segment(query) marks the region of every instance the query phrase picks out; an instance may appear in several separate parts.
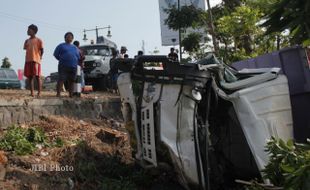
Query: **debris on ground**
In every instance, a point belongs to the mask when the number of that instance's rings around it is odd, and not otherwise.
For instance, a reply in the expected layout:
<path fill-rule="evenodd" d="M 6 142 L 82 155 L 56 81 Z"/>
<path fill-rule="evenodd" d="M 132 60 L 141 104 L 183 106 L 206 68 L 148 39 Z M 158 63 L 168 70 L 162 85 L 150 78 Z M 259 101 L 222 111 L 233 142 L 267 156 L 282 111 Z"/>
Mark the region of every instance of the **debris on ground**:
<path fill-rule="evenodd" d="M 158 188 L 163 189 L 178 189 L 181 187 L 177 184 L 173 173 L 160 172 L 155 174 L 149 173 L 136 165 L 132 156 L 132 150 L 130 146 L 128 134 L 121 122 L 109 119 L 87 120 L 82 120 L 59 116 L 43 116 L 37 121 L 16 126 L 28 132 L 27 140 L 31 140 L 35 143 L 32 154 L 19 155 L 12 151 L 0 151 L 0 162 L 5 170 L 0 170 L 5 172 L 5 176 L 4 180 L 0 181 L 0 190 L 6 190 L 27 189 L 31 190 L 42 189 L 46 190 L 84 189 L 154 189 Z M 0 140 L 3 139 L 10 128 L 4 131 L 0 131 Z M 41 129 L 44 134 L 38 134 Z"/>

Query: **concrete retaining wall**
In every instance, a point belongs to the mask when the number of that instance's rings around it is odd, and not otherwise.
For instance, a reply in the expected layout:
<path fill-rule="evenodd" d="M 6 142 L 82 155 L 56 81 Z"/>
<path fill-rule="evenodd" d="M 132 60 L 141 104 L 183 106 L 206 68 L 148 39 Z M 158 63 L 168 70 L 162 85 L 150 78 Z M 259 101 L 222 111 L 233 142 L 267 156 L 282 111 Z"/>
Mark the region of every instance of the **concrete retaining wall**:
<path fill-rule="evenodd" d="M 35 121 L 42 115 L 59 115 L 72 117 L 82 119 L 88 118 L 91 119 L 99 118 L 102 115 L 106 117 L 118 119 L 122 118 L 120 109 L 121 105 L 119 98 L 95 99 L 67 99 L 51 98 L 49 99 L 30 99 L 26 100 L 22 99 L 16 100 L 10 100 L 0 99 L 0 127 L 5 128 L 13 124 Z"/>

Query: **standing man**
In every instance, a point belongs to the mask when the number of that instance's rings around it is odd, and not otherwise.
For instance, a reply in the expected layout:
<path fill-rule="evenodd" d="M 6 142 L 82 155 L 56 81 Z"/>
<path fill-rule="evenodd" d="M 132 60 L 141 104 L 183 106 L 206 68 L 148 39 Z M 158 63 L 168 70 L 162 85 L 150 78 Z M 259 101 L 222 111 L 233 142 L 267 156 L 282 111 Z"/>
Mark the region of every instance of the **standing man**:
<path fill-rule="evenodd" d="M 73 43 L 78 49 L 80 54 L 79 65 L 81 68 L 81 84 L 82 92 L 85 86 L 85 82 L 83 68 L 84 70 L 84 64 L 85 56 L 83 51 L 80 47 L 80 42 L 78 41 L 74 41 Z"/>
<path fill-rule="evenodd" d="M 127 52 L 127 48 L 125 46 L 121 46 L 119 57 L 120 58 L 128 58 L 129 57 L 127 53 L 125 52 Z"/>
<path fill-rule="evenodd" d="M 175 53 L 175 50 L 172 46 L 172 48 L 170 48 L 170 53 L 168 54 L 168 58 L 174 61 L 178 61 L 178 55 L 179 54 Z"/>
<path fill-rule="evenodd" d="M 117 93 L 117 82 L 118 74 L 118 70 L 117 66 L 116 66 L 114 61 L 117 57 L 118 53 L 117 50 L 113 49 L 112 50 L 112 58 L 110 60 L 110 68 L 109 72 L 110 78 L 111 79 L 110 82 L 110 87 L 112 91 L 112 93 Z"/>
<path fill-rule="evenodd" d="M 57 84 L 57 97 L 60 97 L 61 89 L 64 84 L 65 80 L 66 82 L 67 80 L 68 84 L 69 97 L 72 97 L 73 93 L 73 85 L 75 80 L 77 68 L 77 66 L 80 60 L 80 53 L 77 47 L 72 44 L 71 44 L 74 38 L 74 37 L 73 33 L 69 32 L 68 32 L 64 35 L 65 41 L 65 42 L 58 45 L 54 51 L 54 57 L 59 61 L 58 68 L 58 74 L 59 76 Z"/>
<path fill-rule="evenodd" d="M 40 78 L 41 74 L 41 61 L 43 54 L 43 44 L 42 40 L 35 36 L 38 31 L 38 27 L 36 25 L 32 24 L 28 26 L 27 35 L 31 36 L 30 37 L 29 39 L 25 40 L 24 45 L 24 50 L 26 50 L 25 63 L 24 70 L 24 74 L 28 79 L 29 80 L 31 96 L 34 97 L 34 78 L 38 79 L 37 80 L 38 86 L 38 97 L 40 97 L 41 93 L 41 82 Z"/>

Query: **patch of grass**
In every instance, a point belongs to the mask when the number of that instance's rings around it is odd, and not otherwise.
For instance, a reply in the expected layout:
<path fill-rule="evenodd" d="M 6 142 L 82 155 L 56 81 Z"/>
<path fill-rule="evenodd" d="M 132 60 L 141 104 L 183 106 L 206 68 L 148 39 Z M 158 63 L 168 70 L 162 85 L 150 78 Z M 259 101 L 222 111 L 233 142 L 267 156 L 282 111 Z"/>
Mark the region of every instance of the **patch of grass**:
<path fill-rule="evenodd" d="M 44 132 L 41 128 L 37 127 L 30 127 L 32 128 L 28 128 L 26 134 L 27 132 L 27 136 L 26 137 L 28 141 L 36 144 L 45 144 L 46 142 L 46 138 Z"/>
<path fill-rule="evenodd" d="M 57 147 L 63 147 L 64 146 L 64 142 L 62 138 L 58 137 L 57 137 L 53 143 L 54 146 Z"/>
<path fill-rule="evenodd" d="M 34 127 L 25 129 L 20 127 L 14 126 L 10 126 L 12 127 L 9 127 L 4 136 L 0 140 L 0 149 L 8 151 L 12 151 L 18 155 L 24 155 L 34 153 L 32 152 L 36 150 L 36 144 L 45 144 L 46 142 L 46 138 L 42 129 L 40 128 L 36 128 Z"/>

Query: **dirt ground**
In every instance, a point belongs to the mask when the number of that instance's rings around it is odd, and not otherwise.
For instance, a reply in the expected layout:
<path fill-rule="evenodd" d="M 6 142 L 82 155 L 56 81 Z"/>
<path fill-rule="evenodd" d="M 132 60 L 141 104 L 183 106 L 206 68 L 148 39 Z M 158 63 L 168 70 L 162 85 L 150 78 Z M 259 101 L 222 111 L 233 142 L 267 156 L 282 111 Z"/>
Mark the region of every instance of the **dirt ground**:
<path fill-rule="evenodd" d="M 107 161 L 112 162 L 114 159 L 116 163 L 127 165 L 133 164 L 133 160 L 131 156 L 131 149 L 128 143 L 128 138 L 127 133 L 116 125 L 103 120 L 89 121 L 77 120 L 65 117 L 56 116 L 42 117 L 40 121 L 21 125 L 22 128 L 39 127 L 43 129 L 48 142 L 55 142 L 56 138 L 63 140 L 63 146 L 58 147 L 39 145 L 34 153 L 30 155 L 19 156 L 11 152 L 5 152 L 8 162 L 6 165 L 6 181 L 0 181 L 0 189 L 10 190 L 11 189 L 55 189 L 96 189 L 97 184 L 96 179 L 90 184 L 83 180 L 83 175 L 91 175 L 90 170 L 96 168 L 90 166 L 101 166 L 100 162 Z M 6 132 L 2 131 L 2 136 Z M 91 188 L 93 184 L 95 188 Z M 94 178 L 97 176 L 91 176 Z"/>
<path fill-rule="evenodd" d="M 0 89 L 0 98 L 3 99 L 11 100 L 18 99 L 30 99 L 37 98 L 39 97 L 31 97 L 30 95 L 30 91 L 28 90 L 20 90 L 4 89 Z M 118 95 L 107 92 L 91 92 L 86 94 L 84 93 L 81 94 L 81 98 L 86 98 L 90 99 L 95 98 L 114 98 L 118 97 Z M 41 92 L 41 96 L 39 98 L 42 99 L 56 98 L 56 92 L 54 91 L 49 91 L 45 90 Z M 69 98 L 68 93 L 64 92 L 61 93 L 61 98 Z M 35 93 L 36 95 L 37 91 L 35 91 Z"/>
<path fill-rule="evenodd" d="M 0 152 L 0 156 L 7 158 L 7 163 L 3 158 L 6 174 L 4 180 L 0 181 L 0 190 L 35 190 L 42 189 L 46 190 L 89 189 L 174 189 L 181 189 L 177 182 L 173 173 L 163 171 L 151 170 L 146 171 L 136 164 L 132 156 L 132 150 L 130 146 L 128 134 L 122 122 L 108 118 L 93 120 L 82 120 L 59 116 L 49 116 L 47 117 L 41 117 L 39 121 L 24 124 L 17 126 L 24 129 L 35 128 L 40 128 L 44 132 L 47 142 L 58 142 L 59 146 L 48 144 L 40 144 L 36 145 L 36 150 L 31 154 L 20 156 L 11 151 Z M 34 98 L 29 96 L 29 91 L 23 90 L 0 90 L 1 99 L 29 99 Z M 113 94 L 100 92 L 100 93 L 83 94 L 81 98 L 96 98 L 117 97 Z M 43 91 L 41 98 L 47 99 L 56 97 L 54 92 Z M 3 138 L 7 130 L 0 130 L 0 140 Z"/>

